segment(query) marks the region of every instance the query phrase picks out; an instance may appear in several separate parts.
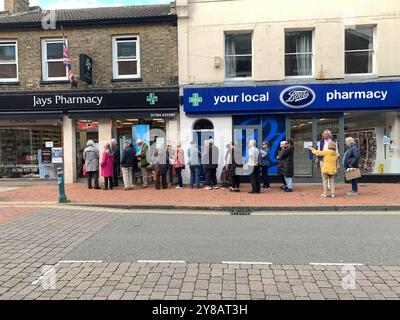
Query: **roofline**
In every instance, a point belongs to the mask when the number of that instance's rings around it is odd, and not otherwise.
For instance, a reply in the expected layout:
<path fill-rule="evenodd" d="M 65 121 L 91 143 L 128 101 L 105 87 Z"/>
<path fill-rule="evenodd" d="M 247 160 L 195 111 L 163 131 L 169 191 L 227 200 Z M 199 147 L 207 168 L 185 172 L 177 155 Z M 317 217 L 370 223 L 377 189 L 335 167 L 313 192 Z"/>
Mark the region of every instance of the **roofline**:
<path fill-rule="evenodd" d="M 151 16 L 142 17 L 120 18 L 101 19 L 81 20 L 65 20 L 63 21 L 57 20 L 57 25 L 68 26 L 77 26 L 114 25 L 129 24 L 150 23 L 154 23 L 161 22 L 172 23 L 175 27 L 177 24 L 177 14 L 167 14 L 169 15 Z M 33 28 L 42 27 L 42 23 L 37 21 L 34 22 L 0 23 L 0 30 L 8 29 L 23 28 Z"/>

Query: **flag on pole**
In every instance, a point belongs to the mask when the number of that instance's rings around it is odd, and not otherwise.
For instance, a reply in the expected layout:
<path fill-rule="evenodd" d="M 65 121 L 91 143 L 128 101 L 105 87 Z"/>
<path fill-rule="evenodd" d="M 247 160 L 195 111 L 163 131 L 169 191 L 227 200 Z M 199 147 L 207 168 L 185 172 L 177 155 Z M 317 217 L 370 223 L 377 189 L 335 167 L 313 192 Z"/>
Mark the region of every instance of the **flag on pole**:
<path fill-rule="evenodd" d="M 66 39 L 65 39 L 63 30 L 62 28 L 63 38 L 63 62 L 67 69 L 68 73 L 68 77 L 70 81 L 70 82 L 74 82 L 74 75 L 72 71 L 72 69 L 71 62 Z"/>

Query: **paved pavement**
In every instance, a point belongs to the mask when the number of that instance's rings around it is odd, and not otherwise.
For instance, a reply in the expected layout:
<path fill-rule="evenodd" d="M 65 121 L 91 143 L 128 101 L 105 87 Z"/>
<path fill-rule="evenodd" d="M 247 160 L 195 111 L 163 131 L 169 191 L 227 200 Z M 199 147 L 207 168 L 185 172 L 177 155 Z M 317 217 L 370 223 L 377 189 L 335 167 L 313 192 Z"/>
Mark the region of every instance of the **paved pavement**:
<path fill-rule="evenodd" d="M 136 218 L 141 216 L 128 211 L 112 209 L 84 209 L 68 207 L 50 207 L 24 215 L 0 224 L 0 299 L 400 299 L 400 265 L 391 266 L 357 265 L 353 267 L 337 265 L 283 264 L 276 260 L 273 265 L 266 264 L 175 262 L 99 261 L 68 261 L 68 256 L 103 233 L 121 223 L 130 215 Z M 119 248 L 133 245 L 130 238 L 126 239 L 121 234 Z M 173 215 L 160 215 L 159 225 L 167 223 L 162 219 L 179 219 Z M 214 222 L 216 226 L 210 229 L 210 237 L 216 237 L 213 234 L 224 221 Z M 242 217 L 218 216 L 217 219 L 242 219 L 255 217 Z M 271 221 L 271 216 L 257 217 L 258 225 L 261 220 Z M 146 234 L 141 230 L 143 237 L 151 238 L 156 233 Z M 184 238 L 181 242 L 181 247 L 188 246 Z M 216 241 L 213 247 L 218 247 L 222 241 Z M 387 237 L 396 241 L 392 234 L 388 233 Z M 140 232 L 138 227 L 137 231 L 132 231 L 133 236 Z M 382 228 L 389 228 L 387 221 Z M 379 228 L 375 234 L 384 232 Z M 180 215 L 181 220 L 187 216 Z M 398 218 L 389 215 L 393 220 Z M 292 236 L 288 231 L 287 238 Z M 203 239 L 209 235 L 204 233 Z M 147 221 L 142 220 L 142 226 Z M 393 225 L 398 221 L 392 220 Z M 159 232 L 165 231 L 160 227 Z M 249 222 L 241 222 L 245 225 Z"/>
<path fill-rule="evenodd" d="M 15 219 L 20 216 L 36 212 L 44 208 L 46 206 L 41 205 L 37 206 L 29 205 L 30 206 L 24 205 L 12 205 L 14 206 L 3 205 L 2 206 L 0 202 L 0 223 L 1 223 Z"/>
<path fill-rule="evenodd" d="M 400 184 L 361 184 L 359 197 L 348 197 L 344 195 L 349 189 L 349 185 L 343 184 L 337 186 L 337 198 L 320 198 L 321 188 L 320 184 L 296 184 L 293 193 L 285 193 L 280 190 L 278 185 L 273 185 L 272 190 L 263 190 L 262 194 L 256 195 L 247 193 L 249 185 L 244 184 L 241 193 L 232 193 L 225 189 L 215 190 L 192 189 L 188 188 L 178 190 L 174 188 L 158 191 L 151 187 L 144 189 L 137 189 L 126 192 L 119 188 L 111 191 L 97 190 L 88 190 L 83 183 L 66 185 L 66 192 L 69 199 L 75 204 L 99 205 L 108 206 L 143 206 L 183 208 L 199 207 L 197 208 L 249 207 L 274 208 L 274 210 L 281 208 L 297 209 L 302 207 L 309 208 L 315 207 L 320 209 L 333 210 L 349 207 L 353 210 L 358 206 L 362 206 L 365 210 L 369 207 L 391 207 L 400 210 Z M 33 185 L 24 185 L 19 188 L 0 193 L 0 204 L 27 203 L 47 202 L 54 203 L 58 201 L 58 190 L 55 182 L 46 184 L 40 183 Z M 0 187 L 8 187 L 7 182 L 0 182 Z"/>

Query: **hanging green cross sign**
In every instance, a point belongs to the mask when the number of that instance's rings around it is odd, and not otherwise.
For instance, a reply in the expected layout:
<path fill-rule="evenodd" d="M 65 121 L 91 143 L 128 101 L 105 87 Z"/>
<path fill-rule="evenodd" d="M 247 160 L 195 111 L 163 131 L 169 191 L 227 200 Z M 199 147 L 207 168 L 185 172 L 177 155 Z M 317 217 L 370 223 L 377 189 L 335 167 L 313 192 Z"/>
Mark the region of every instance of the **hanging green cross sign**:
<path fill-rule="evenodd" d="M 189 97 L 189 103 L 193 103 L 191 104 L 195 107 L 198 107 L 203 100 L 202 97 L 200 97 L 198 93 L 193 93 L 191 97 Z"/>
<path fill-rule="evenodd" d="M 150 105 L 154 105 L 158 100 L 158 96 L 154 93 L 150 93 L 146 98 L 146 100 Z"/>

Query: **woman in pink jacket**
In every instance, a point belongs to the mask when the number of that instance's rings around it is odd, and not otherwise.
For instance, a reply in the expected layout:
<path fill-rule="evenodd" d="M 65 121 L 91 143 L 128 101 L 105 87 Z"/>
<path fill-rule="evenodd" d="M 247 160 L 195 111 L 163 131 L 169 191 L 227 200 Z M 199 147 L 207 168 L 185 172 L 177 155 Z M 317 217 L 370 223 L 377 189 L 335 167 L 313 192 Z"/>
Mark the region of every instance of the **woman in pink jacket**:
<path fill-rule="evenodd" d="M 185 169 L 185 162 L 184 151 L 181 147 L 181 144 L 179 143 L 178 142 L 174 158 L 174 166 L 176 174 L 178 178 L 178 185 L 175 189 L 179 189 L 183 188 L 182 170 Z"/>
<path fill-rule="evenodd" d="M 113 189 L 113 185 L 112 180 L 114 168 L 114 157 L 109 143 L 107 143 L 104 148 L 104 151 L 102 156 L 102 160 L 100 164 L 101 168 L 101 174 L 104 178 L 105 184 L 104 190 L 108 190 L 108 187 L 111 191 Z"/>

